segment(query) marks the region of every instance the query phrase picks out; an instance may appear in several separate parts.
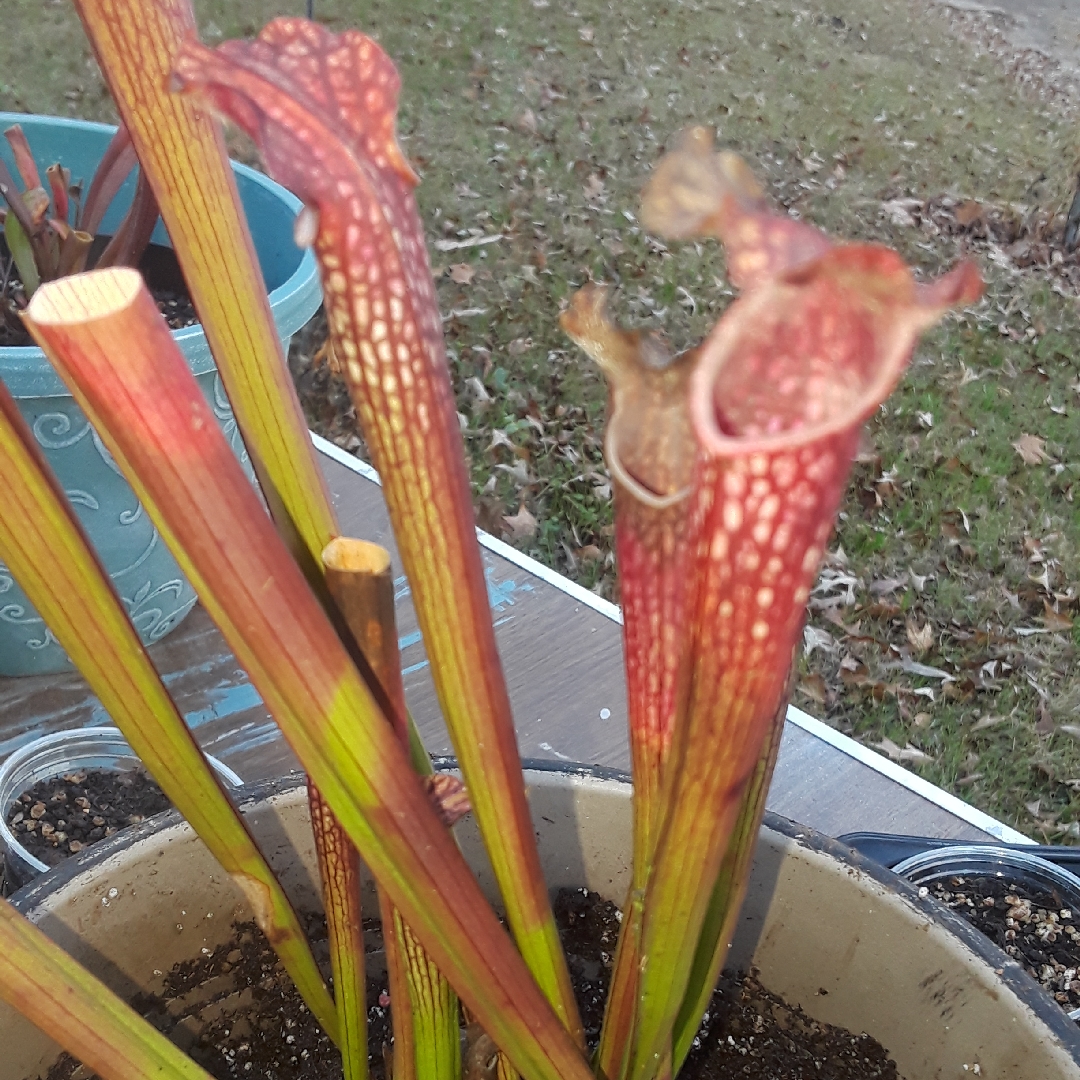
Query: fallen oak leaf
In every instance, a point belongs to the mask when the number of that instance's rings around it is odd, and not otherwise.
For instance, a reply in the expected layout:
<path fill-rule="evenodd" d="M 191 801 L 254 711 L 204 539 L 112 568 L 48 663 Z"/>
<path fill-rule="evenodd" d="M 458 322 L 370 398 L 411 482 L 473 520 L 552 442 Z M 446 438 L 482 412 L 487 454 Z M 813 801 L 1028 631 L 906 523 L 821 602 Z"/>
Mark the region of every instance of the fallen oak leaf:
<path fill-rule="evenodd" d="M 465 285 L 470 284 L 475 276 L 476 272 L 475 268 L 471 265 L 467 263 L 458 263 L 450 265 L 448 272 L 451 280 L 458 284 Z"/>
<path fill-rule="evenodd" d="M 837 641 L 826 631 L 808 624 L 803 630 L 804 656 L 810 656 L 815 650 L 820 648 L 827 653 L 833 653 L 838 649 Z"/>
<path fill-rule="evenodd" d="M 503 471 L 507 473 L 519 486 L 527 484 L 530 481 L 527 464 L 524 460 L 518 460 L 513 465 L 499 464 L 495 466 L 496 470 Z"/>
<path fill-rule="evenodd" d="M 1044 614 L 1041 620 L 1049 630 L 1067 632 L 1072 630 L 1074 621 L 1070 618 L 1054 610 L 1048 602 L 1044 599 Z"/>
<path fill-rule="evenodd" d="M 1034 727 L 1035 732 L 1039 735 L 1050 735 L 1054 733 L 1056 726 L 1045 700 L 1040 698 L 1038 702 L 1038 719 Z"/>
<path fill-rule="evenodd" d="M 932 624 L 928 622 L 920 628 L 914 621 L 909 619 L 906 624 L 906 636 L 913 649 L 920 655 L 930 650 L 934 643 L 934 632 Z"/>
<path fill-rule="evenodd" d="M 1023 433 L 1018 440 L 1011 444 L 1026 465 L 1039 465 L 1051 459 L 1045 448 L 1045 440 L 1037 436 Z"/>
<path fill-rule="evenodd" d="M 909 583 L 908 574 L 898 577 L 873 581 L 869 586 L 869 590 L 872 595 L 879 597 L 883 597 L 899 589 L 905 588 Z"/>
<path fill-rule="evenodd" d="M 537 520 L 522 503 L 517 514 L 504 516 L 503 521 L 509 529 L 511 539 L 516 540 L 530 539 L 536 535 L 538 524 Z"/>
<path fill-rule="evenodd" d="M 819 674 L 815 673 L 801 678 L 798 687 L 799 691 L 819 705 L 826 706 L 828 699 L 828 689 L 823 677 Z"/>

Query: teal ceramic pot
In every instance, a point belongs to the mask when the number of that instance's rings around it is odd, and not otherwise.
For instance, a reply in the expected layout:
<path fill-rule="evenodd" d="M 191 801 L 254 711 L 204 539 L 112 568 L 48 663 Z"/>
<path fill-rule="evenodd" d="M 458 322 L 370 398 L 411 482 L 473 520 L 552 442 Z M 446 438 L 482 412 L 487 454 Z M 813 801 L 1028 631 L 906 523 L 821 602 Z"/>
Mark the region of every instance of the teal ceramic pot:
<path fill-rule="evenodd" d="M 176 627 L 195 604 L 195 595 L 112 458 L 40 350 L 35 347 L 0 347 L 0 376 L 15 399 L 82 522 L 145 643 L 154 643 Z M 234 170 L 278 331 L 284 344 L 317 310 L 322 298 L 316 264 L 312 252 L 298 250 L 292 239 L 293 220 L 301 204 L 292 194 L 255 171 L 235 163 Z M 69 670 L 72 664 L 5 567 L 0 562 L 0 675 L 29 675 Z M 105 125 L 59 118 L 0 112 L 0 131 L 16 123 L 22 126 L 41 169 L 57 160 L 71 170 L 72 178 L 88 184 L 114 129 Z M 232 444 L 245 464 L 246 454 L 201 326 L 194 325 L 172 333 Z M 111 233 L 121 220 L 135 188 L 130 178 L 107 212 L 101 231 Z M 152 242 L 168 246 L 168 236 L 160 223 Z M 13 165 L 6 140 L 0 139 L 0 152 L 11 169 Z"/>

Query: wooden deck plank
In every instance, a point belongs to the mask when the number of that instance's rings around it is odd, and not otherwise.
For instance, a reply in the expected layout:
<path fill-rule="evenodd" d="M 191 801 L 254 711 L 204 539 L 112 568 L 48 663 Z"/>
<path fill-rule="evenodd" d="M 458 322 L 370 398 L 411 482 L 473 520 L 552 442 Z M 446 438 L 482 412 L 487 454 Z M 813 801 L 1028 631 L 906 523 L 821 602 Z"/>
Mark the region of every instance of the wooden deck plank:
<path fill-rule="evenodd" d="M 523 756 L 587 762 L 625 769 L 629 764 L 620 625 L 585 601 L 498 554 L 483 551 L 492 610 Z M 978 839 L 988 835 L 979 828 L 809 732 L 788 723 L 769 801 L 770 809 L 833 835 L 865 829 Z M 205 613 L 198 607 L 180 628 L 150 651 L 202 745 L 248 780 L 278 774 L 298 766 L 251 685 Z M 33 734 L 108 720 L 78 674 L 69 675 L 0 680 L 0 759 Z M 397 578 L 397 610 L 408 701 L 430 752 L 453 753 L 437 704 L 404 577 Z M 322 460 L 344 532 L 387 545 L 400 576 L 400 568 L 379 486 L 325 455 Z"/>

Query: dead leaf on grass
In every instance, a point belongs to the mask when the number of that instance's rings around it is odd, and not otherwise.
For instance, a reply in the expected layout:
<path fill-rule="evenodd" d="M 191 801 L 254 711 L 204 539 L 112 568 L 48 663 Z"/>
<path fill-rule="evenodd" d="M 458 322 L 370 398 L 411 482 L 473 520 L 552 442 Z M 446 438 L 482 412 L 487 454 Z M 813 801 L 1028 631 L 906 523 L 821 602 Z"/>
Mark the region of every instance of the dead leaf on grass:
<path fill-rule="evenodd" d="M 530 109 L 526 109 L 523 113 L 518 116 L 515 121 L 515 125 L 521 133 L 531 135 L 536 135 L 538 128 L 538 123 L 535 113 Z"/>
<path fill-rule="evenodd" d="M 511 539 L 516 540 L 529 539 L 536 535 L 538 524 L 537 520 L 522 503 L 516 515 L 504 515 L 503 521 L 508 528 Z"/>
<path fill-rule="evenodd" d="M 489 403 L 493 400 L 491 395 L 482 382 L 477 376 L 471 376 L 466 381 L 466 386 L 468 390 L 478 404 L 485 404 Z"/>
<path fill-rule="evenodd" d="M 1038 465 L 1050 460 L 1050 456 L 1045 449 L 1045 440 L 1037 436 L 1023 433 L 1016 442 L 1012 443 L 1013 447 L 1021 457 L 1026 465 Z"/>
<path fill-rule="evenodd" d="M 958 224 L 964 227 L 967 227 L 983 217 L 984 213 L 984 207 L 978 202 L 974 200 L 966 200 L 958 205 L 954 211 L 954 216 Z"/>
<path fill-rule="evenodd" d="M 922 200 L 906 198 L 883 201 L 881 207 L 882 214 L 895 226 L 913 228 L 918 224 L 911 212 L 922 207 Z"/>
<path fill-rule="evenodd" d="M 472 265 L 466 263 L 450 264 L 449 271 L 449 276 L 456 284 L 466 285 L 470 284 L 475 277 L 476 271 Z"/>
<path fill-rule="evenodd" d="M 1072 619 L 1054 610 L 1044 598 L 1044 615 L 1041 619 L 1047 628 L 1053 631 L 1058 631 L 1067 632 L 1072 630 L 1073 624 Z"/>
<path fill-rule="evenodd" d="M 834 653 L 838 647 L 834 638 L 827 631 L 808 625 L 803 629 L 804 655 L 809 656 L 817 649 L 821 649 L 827 653 Z"/>
<path fill-rule="evenodd" d="M 877 597 L 883 597 L 899 589 L 905 588 L 908 584 L 909 580 L 907 575 L 899 577 L 877 580 L 870 583 L 869 588 L 870 593 Z"/>
<path fill-rule="evenodd" d="M 804 694 L 819 705 L 825 706 L 828 699 L 828 689 L 823 677 L 815 673 L 802 677 L 797 688 Z"/>
<path fill-rule="evenodd" d="M 1038 704 L 1038 718 L 1034 729 L 1037 734 L 1043 736 L 1053 734 L 1056 726 L 1045 701 L 1040 697 Z"/>
<path fill-rule="evenodd" d="M 890 759 L 899 763 L 910 763 L 919 764 L 929 762 L 934 759 L 908 742 L 906 747 L 902 748 L 886 737 L 880 742 L 872 745 L 874 749 L 884 752 Z"/>
<path fill-rule="evenodd" d="M 505 472 L 520 486 L 527 484 L 530 480 L 527 464 L 524 460 L 519 460 L 512 465 L 500 464 L 495 466 L 496 470 Z"/>
<path fill-rule="evenodd" d="M 598 174 L 594 173 L 588 177 L 583 189 L 586 199 L 591 201 L 599 198 L 603 196 L 606 190 L 604 181 Z"/>
<path fill-rule="evenodd" d="M 921 593 L 925 592 L 927 581 L 932 579 L 936 576 L 932 574 L 922 576 L 918 575 L 913 572 L 909 572 L 909 578 L 912 585 L 917 593 Z"/>
<path fill-rule="evenodd" d="M 903 657 L 900 661 L 884 665 L 888 669 L 899 668 L 904 672 L 928 678 L 937 678 L 947 681 L 955 681 L 956 677 L 948 672 L 936 667 L 929 666 Z"/>
<path fill-rule="evenodd" d="M 920 628 L 913 620 L 909 619 L 906 623 L 906 638 L 918 655 L 924 654 L 931 649 L 934 643 L 934 632 L 933 627 L 929 621 Z"/>
<path fill-rule="evenodd" d="M 980 719 L 973 725 L 971 730 L 973 733 L 989 729 L 998 725 L 1006 721 L 1008 717 L 1001 715 L 988 715 Z"/>

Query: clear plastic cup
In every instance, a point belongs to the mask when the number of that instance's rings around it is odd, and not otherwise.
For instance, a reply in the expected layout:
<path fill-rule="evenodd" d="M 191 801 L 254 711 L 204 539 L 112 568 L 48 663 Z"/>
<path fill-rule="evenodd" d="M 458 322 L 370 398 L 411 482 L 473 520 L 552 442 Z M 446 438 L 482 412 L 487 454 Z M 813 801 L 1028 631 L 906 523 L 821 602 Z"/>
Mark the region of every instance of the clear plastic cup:
<path fill-rule="evenodd" d="M 1069 871 L 1034 854 L 983 844 L 950 846 L 930 850 L 904 860 L 893 867 L 893 872 L 920 886 L 952 876 L 982 876 L 997 877 L 1029 886 L 1056 891 L 1062 900 L 1062 905 L 1076 911 L 1080 922 L 1080 878 Z"/>
<path fill-rule="evenodd" d="M 116 726 L 103 726 L 62 731 L 35 739 L 14 752 L 0 764 L 0 844 L 2 848 L 7 881 L 10 888 L 20 887 L 50 868 L 21 845 L 7 824 L 8 810 L 16 798 L 39 782 L 72 772 L 100 769 L 125 772 L 140 767 L 141 762 Z M 242 780 L 235 772 L 208 754 L 208 761 L 228 789 L 241 786 Z"/>

